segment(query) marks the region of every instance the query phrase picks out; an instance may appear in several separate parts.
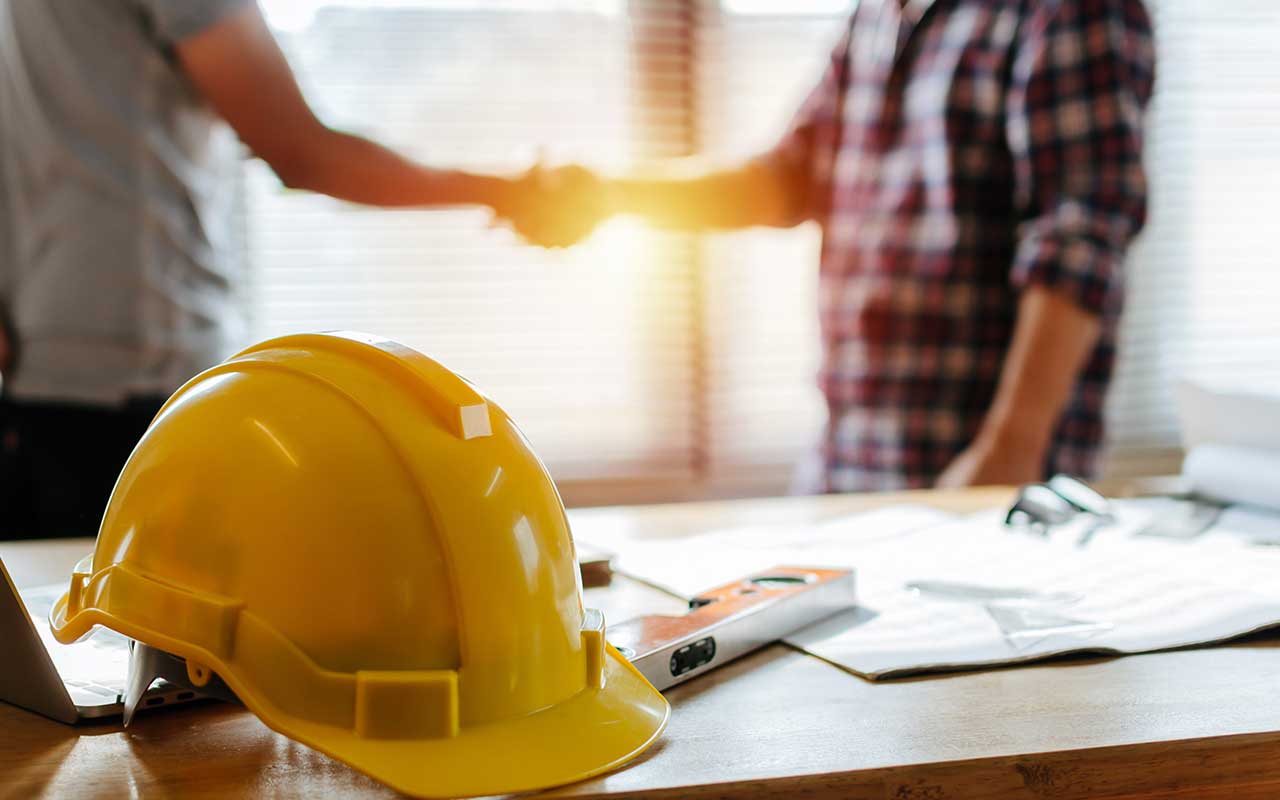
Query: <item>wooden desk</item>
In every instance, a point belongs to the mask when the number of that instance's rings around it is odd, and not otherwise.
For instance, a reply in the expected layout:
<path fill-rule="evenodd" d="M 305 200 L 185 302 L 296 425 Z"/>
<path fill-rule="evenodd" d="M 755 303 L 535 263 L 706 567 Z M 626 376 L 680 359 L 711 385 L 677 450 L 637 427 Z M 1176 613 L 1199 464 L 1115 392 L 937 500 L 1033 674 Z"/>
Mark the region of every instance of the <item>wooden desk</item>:
<path fill-rule="evenodd" d="M 626 769 L 550 793 L 555 796 L 679 798 L 784 797 L 918 800 L 1051 798 L 1268 799 L 1280 797 L 1280 638 L 1256 638 L 1233 646 L 1113 659 L 1077 659 L 1019 668 L 873 684 L 779 644 L 668 693 L 675 711 L 660 743 Z M 392 792 L 344 766 L 272 732 L 240 708 L 212 704 L 144 715 L 125 733 L 115 723 L 68 728 L 0 703 L 0 797 L 68 796 L 259 797 L 392 797 Z M 730 524 L 813 520 L 903 500 L 893 495 L 751 501 L 575 511 L 575 527 L 626 526 L 657 538 Z M 0 553 L 20 584 L 60 580 L 90 542 L 0 544 Z M 588 591 L 588 601 L 616 620 L 638 612 L 679 610 L 680 602 L 633 582 L 619 580 L 611 588 Z M 909 499 L 959 511 L 1006 502 L 1008 491 L 914 494 Z M 494 753 L 494 769 L 501 769 L 502 754 Z"/>

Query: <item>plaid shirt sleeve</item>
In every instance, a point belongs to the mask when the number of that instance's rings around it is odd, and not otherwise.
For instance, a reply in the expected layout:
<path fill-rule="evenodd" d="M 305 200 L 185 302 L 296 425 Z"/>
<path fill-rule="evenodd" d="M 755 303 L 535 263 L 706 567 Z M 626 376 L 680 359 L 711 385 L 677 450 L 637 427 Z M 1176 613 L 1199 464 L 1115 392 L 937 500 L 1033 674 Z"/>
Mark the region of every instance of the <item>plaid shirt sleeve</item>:
<path fill-rule="evenodd" d="M 841 100 L 846 87 L 851 35 L 851 25 L 836 44 L 820 79 L 803 102 L 780 141 L 756 162 L 782 176 L 787 182 L 790 196 L 788 221 L 794 224 L 823 216 L 830 199 L 835 156 L 839 141 Z"/>
<path fill-rule="evenodd" d="M 1006 131 L 1014 162 L 1017 200 L 1022 219 L 1011 276 L 1013 286 L 1046 285 L 1062 292 L 1085 310 L 1100 314 L 1120 307 L 1121 265 L 1125 249 L 1144 224 L 1147 192 L 1142 162 L 1142 114 L 1153 90 L 1154 48 L 1150 21 L 1140 0 L 1061 0 L 1047 3 L 1026 21 L 1014 60 L 1006 103 Z"/>

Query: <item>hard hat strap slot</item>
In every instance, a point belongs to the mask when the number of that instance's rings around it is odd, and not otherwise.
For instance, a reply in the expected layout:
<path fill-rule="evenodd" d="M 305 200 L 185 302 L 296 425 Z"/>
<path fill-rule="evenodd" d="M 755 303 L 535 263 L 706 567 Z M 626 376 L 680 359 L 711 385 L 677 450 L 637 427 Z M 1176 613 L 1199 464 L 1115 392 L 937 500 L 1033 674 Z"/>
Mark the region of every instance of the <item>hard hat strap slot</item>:
<path fill-rule="evenodd" d="M 72 617 L 85 606 L 101 608 L 109 613 L 113 607 L 131 609 L 134 622 L 149 629 L 173 631 L 172 635 L 206 651 L 223 662 L 232 658 L 239 614 L 243 607 L 243 602 L 209 593 L 186 591 L 152 579 L 119 562 L 91 576 L 73 575 L 73 586 L 80 585 L 80 590 L 71 592 L 67 617 Z"/>
<path fill-rule="evenodd" d="M 404 670 L 340 672 L 321 667 L 285 636 L 248 609 L 241 615 L 236 646 L 237 673 L 253 677 L 256 685 L 239 693 L 248 705 L 260 694 L 286 713 L 347 729 L 365 738 L 434 738 L 456 735 L 461 714 L 456 670 Z"/>
<path fill-rule="evenodd" d="M 454 670 L 433 671 L 361 671 L 356 673 L 355 732 L 364 738 L 439 738 L 457 736 L 460 726 L 458 676 Z"/>
<path fill-rule="evenodd" d="M 245 703 L 268 702 L 284 712 L 348 729 L 365 738 L 435 738 L 456 736 L 461 722 L 457 672 L 453 670 L 424 670 L 339 672 L 322 668 L 290 640 L 247 609 L 242 601 L 203 592 L 194 592 L 151 579 L 123 564 L 115 564 L 91 576 L 75 575 L 68 620 L 88 606 L 115 617 L 117 609 L 132 609 L 132 621 L 118 629 L 135 639 L 182 656 L 203 667 L 205 660 L 227 680 Z M 252 686 L 241 682 L 252 675 Z"/>

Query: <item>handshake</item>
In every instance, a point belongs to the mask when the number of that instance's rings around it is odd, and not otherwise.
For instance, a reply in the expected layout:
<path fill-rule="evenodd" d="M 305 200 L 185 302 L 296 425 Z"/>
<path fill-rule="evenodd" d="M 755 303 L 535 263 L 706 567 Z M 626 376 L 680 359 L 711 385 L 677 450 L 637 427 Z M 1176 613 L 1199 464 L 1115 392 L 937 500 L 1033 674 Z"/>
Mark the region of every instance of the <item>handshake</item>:
<path fill-rule="evenodd" d="M 490 204 L 497 220 L 506 224 L 528 243 L 547 248 L 572 246 L 590 236 L 599 224 L 618 211 L 613 200 L 613 185 L 582 166 L 545 167 L 539 164 L 519 177 L 506 180 L 502 189 Z"/>

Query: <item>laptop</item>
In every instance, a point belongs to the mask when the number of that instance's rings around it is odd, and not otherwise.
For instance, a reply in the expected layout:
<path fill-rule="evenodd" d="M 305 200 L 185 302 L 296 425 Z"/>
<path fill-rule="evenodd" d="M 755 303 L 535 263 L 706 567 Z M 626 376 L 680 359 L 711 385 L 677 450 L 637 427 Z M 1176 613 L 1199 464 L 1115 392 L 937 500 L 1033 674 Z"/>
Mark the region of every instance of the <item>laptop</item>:
<path fill-rule="evenodd" d="M 60 584 L 18 590 L 0 560 L 0 652 L 0 699 L 64 723 L 73 724 L 82 720 L 117 717 L 123 714 L 123 702 L 129 662 L 129 640 L 116 632 L 99 627 L 80 642 L 65 646 L 53 638 L 48 622 L 51 608 L 67 587 Z M 190 702 L 202 698 L 197 692 L 159 680 L 143 696 L 140 706 L 149 707 Z"/>

